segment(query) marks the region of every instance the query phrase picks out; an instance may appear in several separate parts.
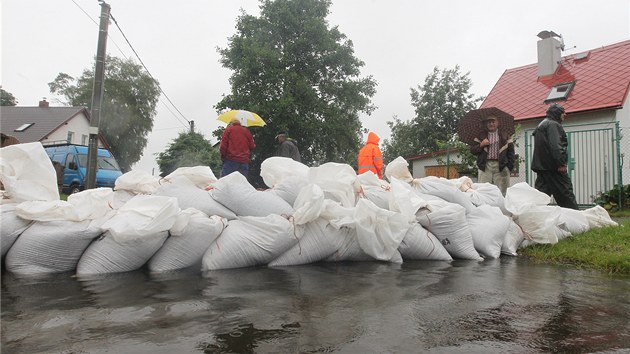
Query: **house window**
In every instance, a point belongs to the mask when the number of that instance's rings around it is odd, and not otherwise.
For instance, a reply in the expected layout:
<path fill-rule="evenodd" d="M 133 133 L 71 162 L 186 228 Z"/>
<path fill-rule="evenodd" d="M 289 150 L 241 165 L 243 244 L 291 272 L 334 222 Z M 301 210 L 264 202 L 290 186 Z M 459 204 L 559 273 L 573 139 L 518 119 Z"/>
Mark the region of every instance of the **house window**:
<path fill-rule="evenodd" d="M 556 101 L 566 100 L 575 84 L 575 82 L 569 82 L 554 86 L 551 90 L 547 98 L 544 102 L 545 104 Z"/>
<path fill-rule="evenodd" d="M 72 143 L 74 135 L 74 132 L 70 131 L 68 131 L 67 136 L 67 143 L 70 144 Z"/>
<path fill-rule="evenodd" d="M 33 123 L 26 123 L 15 129 L 13 130 L 16 132 L 22 132 L 24 131 L 33 125 L 35 124 Z"/>
<path fill-rule="evenodd" d="M 82 143 L 80 144 L 84 145 L 87 145 L 88 141 L 88 135 L 82 135 Z"/>

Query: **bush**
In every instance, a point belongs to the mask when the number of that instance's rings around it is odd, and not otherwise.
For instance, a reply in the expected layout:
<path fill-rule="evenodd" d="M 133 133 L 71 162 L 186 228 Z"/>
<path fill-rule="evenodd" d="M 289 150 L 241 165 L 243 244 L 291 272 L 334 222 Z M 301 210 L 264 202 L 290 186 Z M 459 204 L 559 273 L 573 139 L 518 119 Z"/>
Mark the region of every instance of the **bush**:
<path fill-rule="evenodd" d="M 620 200 L 619 195 L 620 191 L 617 187 L 606 192 L 599 192 L 593 199 L 595 203 L 610 211 L 611 210 L 630 209 L 630 185 L 624 185 L 621 190 L 621 204 L 619 204 Z"/>

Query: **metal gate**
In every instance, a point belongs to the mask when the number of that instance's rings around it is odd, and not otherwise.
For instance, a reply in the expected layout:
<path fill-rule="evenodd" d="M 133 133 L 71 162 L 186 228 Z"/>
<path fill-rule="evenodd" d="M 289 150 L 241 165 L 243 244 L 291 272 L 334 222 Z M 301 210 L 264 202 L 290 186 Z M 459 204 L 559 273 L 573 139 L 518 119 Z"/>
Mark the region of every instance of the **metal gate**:
<path fill-rule="evenodd" d="M 620 136 L 619 121 L 613 127 L 596 124 L 563 125 L 568 137 L 568 155 L 569 159 L 568 168 L 577 202 L 581 208 L 595 206 L 595 199 L 599 194 L 615 188 L 622 188 L 622 165 L 620 147 Z M 530 168 L 533 151 L 533 135 L 534 129 L 524 131 L 525 143 L 525 155 L 526 181 L 529 185 L 534 186 L 536 175 Z M 588 127 L 592 129 L 584 129 Z"/>

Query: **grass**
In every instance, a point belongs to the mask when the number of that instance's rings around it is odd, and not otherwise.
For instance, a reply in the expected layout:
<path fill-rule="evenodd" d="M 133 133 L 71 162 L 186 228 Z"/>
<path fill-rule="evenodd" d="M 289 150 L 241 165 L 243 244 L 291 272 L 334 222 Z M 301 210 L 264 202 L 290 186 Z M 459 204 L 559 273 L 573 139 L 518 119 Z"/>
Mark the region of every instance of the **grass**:
<path fill-rule="evenodd" d="M 571 236 L 560 241 L 555 245 L 539 244 L 520 249 L 518 253 L 537 262 L 564 265 L 570 265 L 578 268 L 595 269 L 611 274 L 630 275 L 630 220 L 619 221 L 619 227 L 608 227 L 593 229 L 585 233 Z M 624 215 L 630 217 L 629 211 Z"/>

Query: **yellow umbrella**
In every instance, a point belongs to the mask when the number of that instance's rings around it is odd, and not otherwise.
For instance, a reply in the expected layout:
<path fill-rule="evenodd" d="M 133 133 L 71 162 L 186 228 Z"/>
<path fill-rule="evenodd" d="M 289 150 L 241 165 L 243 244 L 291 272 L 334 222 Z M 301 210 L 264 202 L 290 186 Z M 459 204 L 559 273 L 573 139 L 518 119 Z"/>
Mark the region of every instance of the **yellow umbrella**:
<path fill-rule="evenodd" d="M 217 119 L 228 124 L 232 122 L 232 120 L 237 119 L 239 120 L 242 126 L 250 127 L 253 126 L 263 126 L 267 124 L 264 121 L 260 116 L 255 113 L 244 110 L 231 110 L 224 113 L 219 116 Z"/>

